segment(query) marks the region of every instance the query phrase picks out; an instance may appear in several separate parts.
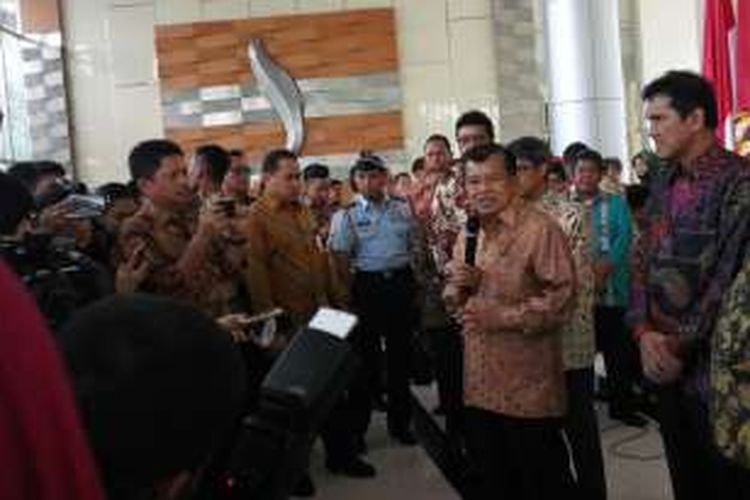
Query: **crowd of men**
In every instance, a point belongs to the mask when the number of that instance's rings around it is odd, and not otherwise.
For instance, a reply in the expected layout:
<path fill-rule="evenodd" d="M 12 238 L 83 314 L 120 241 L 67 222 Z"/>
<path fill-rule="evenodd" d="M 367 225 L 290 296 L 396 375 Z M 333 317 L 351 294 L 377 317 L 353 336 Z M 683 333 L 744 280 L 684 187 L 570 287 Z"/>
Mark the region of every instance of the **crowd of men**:
<path fill-rule="evenodd" d="M 716 143 L 717 105 L 709 82 L 689 72 L 670 72 L 645 86 L 642 96 L 655 154 L 633 157 L 636 184 L 624 186 L 621 163 L 580 142 L 569 145 L 559 160 L 540 137 L 523 137 L 498 145 L 492 121 L 480 111 L 465 112 L 454 126 L 458 155 L 445 135 L 430 135 L 410 172 L 394 173 L 378 155 L 362 151 L 345 182 L 334 180 L 328 167 L 317 162 L 302 168 L 296 154 L 279 148 L 263 157 L 260 186 L 252 186 L 244 153 L 209 144 L 196 149 L 190 162 L 176 143 L 158 138 L 137 144 L 129 155 L 130 184 L 108 184 L 92 192 L 66 179 L 64 169 L 51 162 L 19 163 L 0 176 L 0 224 L 7 261 L 34 294 L 68 366 L 65 376 L 40 318 L 11 277 L 2 272 L 2 307 L 14 332 L 30 343 L 23 357 L 17 345 L 1 349 L 29 371 L 31 348 L 47 368 L 15 387 L 0 370 L 0 436 L 13 424 L 25 430 L 13 455 L 0 453 L 4 471 L 18 471 L 15 481 L 3 472 L 0 491 L 21 491 L 14 498 L 99 498 L 104 490 L 109 498 L 177 498 L 194 485 L 197 474 L 252 402 L 256 385 L 275 358 L 321 306 L 353 311 L 360 321 L 349 341 L 361 362 L 353 381 L 321 429 L 329 472 L 364 479 L 378 475 L 367 459 L 367 433 L 374 408 L 384 410 L 391 439 L 404 446 L 414 445 L 410 386 L 415 347 L 428 349 L 451 447 L 469 460 L 472 499 L 606 499 L 607 489 L 596 410 L 595 353 L 603 353 L 607 379 L 599 391 L 608 401 L 609 417 L 631 426 L 646 426 L 645 409 L 658 419 L 676 500 L 750 498 L 750 259 L 750 163 Z M 75 264 L 96 274 L 95 285 L 50 312 L 27 260 L 51 250 L 32 251 L 32 235 L 49 234 L 46 244 L 76 257 Z M 8 399 L 24 411 L 6 410 L 3 392 L 24 393 L 43 384 L 52 388 L 38 400 L 60 424 L 31 422 L 28 396 Z M 283 309 L 287 325 L 268 341 L 248 332 L 253 316 Z M 34 474 L 57 490 L 46 497 L 26 483 L 19 455 L 48 454 Z M 105 200 L 103 212 L 88 216 L 76 202 L 94 195 Z M 294 487 L 297 495 L 316 494 L 308 474 Z M 37 428 L 49 446 L 30 446 Z M 238 354 L 237 345 L 250 346 L 252 363 Z M 75 474 L 61 463 L 75 454 Z M 64 437 L 49 437 L 55 429 L 68 429 Z"/>

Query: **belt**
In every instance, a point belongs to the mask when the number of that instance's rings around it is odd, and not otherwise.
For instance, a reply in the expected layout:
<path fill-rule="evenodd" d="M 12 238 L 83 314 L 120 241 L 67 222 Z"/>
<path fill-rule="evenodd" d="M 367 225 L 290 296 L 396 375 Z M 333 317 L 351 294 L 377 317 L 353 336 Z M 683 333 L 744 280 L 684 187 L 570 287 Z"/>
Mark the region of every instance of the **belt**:
<path fill-rule="evenodd" d="M 392 269 L 380 271 L 362 271 L 358 270 L 356 273 L 357 277 L 376 279 L 389 280 L 401 277 L 411 276 L 412 272 L 411 268 L 407 266 L 402 268 Z"/>

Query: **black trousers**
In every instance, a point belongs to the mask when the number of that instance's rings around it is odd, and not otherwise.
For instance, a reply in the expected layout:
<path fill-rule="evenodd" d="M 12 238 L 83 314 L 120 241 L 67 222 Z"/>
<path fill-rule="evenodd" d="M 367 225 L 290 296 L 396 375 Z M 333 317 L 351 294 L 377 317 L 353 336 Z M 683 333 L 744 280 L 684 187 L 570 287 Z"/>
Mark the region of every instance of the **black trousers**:
<path fill-rule="evenodd" d="M 450 438 L 458 438 L 462 424 L 463 398 L 463 344 L 459 325 L 453 325 L 443 330 L 438 330 L 426 333 L 430 336 L 434 360 L 434 366 L 440 404 L 445 411 L 446 421 L 446 432 Z"/>
<path fill-rule="evenodd" d="M 476 500 L 512 499 L 517 500 L 558 500 L 562 498 L 573 498 L 573 481 L 570 471 L 567 451 L 562 435 L 562 422 L 558 419 L 536 419 L 514 418 L 468 406 L 465 411 L 465 433 L 469 458 L 476 476 L 475 489 L 469 498 Z"/>
<path fill-rule="evenodd" d="M 685 393 L 679 385 L 658 387 L 658 414 L 660 421 L 660 429 L 665 448 L 675 500 L 735 499 L 748 498 L 739 496 L 740 486 L 738 482 L 742 477 L 730 463 L 723 458 L 713 446 L 707 408 L 705 404 L 696 397 Z"/>
<path fill-rule="evenodd" d="M 594 317 L 597 349 L 603 353 L 607 374 L 607 385 L 610 416 L 626 415 L 637 410 L 633 387 L 640 382 L 641 378 L 640 358 L 636 343 L 629 333 L 625 323 L 625 309 L 618 307 L 596 306 Z"/>
<path fill-rule="evenodd" d="M 415 284 L 413 276 L 409 268 L 389 273 L 374 273 L 358 272 L 355 276 L 352 293 L 354 308 L 359 317 L 359 324 L 352 336 L 354 350 L 361 358 L 361 369 L 350 392 L 350 401 L 352 408 L 353 428 L 356 436 L 364 436 L 369 426 L 373 400 L 378 387 L 381 370 L 380 357 L 384 357 L 387 376 L 386 388 L 388 396 L 388 424 L 390 432 L 399 432 L 408 428 L 411 420 L 411 403 L 409 387 L 412 343 L 416 318 L 415 309 Z M 380 349 L 384 337 L 386 346 L 384 356 Z"/>
<path fill-rule="evenodd" d="M 600 434 L 594 404 L 594 374 L 593 367 L 566 371 L 566 380 L 568 395 L 568 412 L 564 420 L 564 430 L 569 442 L 576 478 L 576 493 L 574 498 L 582 500 L 605 500 L 607 496 L 607 490 L 603 460 Z"/>

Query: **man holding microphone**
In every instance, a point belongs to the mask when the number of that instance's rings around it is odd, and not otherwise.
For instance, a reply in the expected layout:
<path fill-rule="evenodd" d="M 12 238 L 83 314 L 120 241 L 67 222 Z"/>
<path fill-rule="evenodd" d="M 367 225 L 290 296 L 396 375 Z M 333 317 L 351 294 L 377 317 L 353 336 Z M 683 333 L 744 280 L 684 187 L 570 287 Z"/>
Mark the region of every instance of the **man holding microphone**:
<path fill-rule="evenodd" d="M 475 498 L 550 499 L 564 497 L 572 485 L 567 453 L 561 431 L 566 402 L 560 331 L 574 303 L 575 289 L 574 265 L 565 235 L 553 219 L 535 209 L 520 198 L 514 156 L 499 144 L 474 147 L 464 155 L 467 195 L 479 221 L 475 255 L 465 250 L 476 244 L 466 235 L 474 229 L 470 224 L 456 244 L 443 297 L 462 322 L 464 339 L 465 433 L 469 457 L 477 473 Z"/>

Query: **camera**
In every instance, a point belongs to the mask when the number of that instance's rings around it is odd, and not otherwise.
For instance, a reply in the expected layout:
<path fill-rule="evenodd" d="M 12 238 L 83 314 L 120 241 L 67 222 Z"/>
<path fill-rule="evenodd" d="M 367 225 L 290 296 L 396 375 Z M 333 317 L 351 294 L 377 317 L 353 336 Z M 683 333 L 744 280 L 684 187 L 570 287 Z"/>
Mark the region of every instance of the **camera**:
<path fill-rule="evenodd" d="M 19 238 L 7 237 L 0 239 L 0 255 L 23 282 L 35 299 L 38 307 L 47 320 L 53 331 L 59 328 L 78 308 L 113 292 L 114 288 L 111 278 L 95 261 L 74 249 L 75 243 L 71 238 L 57 237 L 50 233 L 42 232 L 30 232 Z"/>
<path fill-rule="evenodd" d="M 322 424 L 351 381 L 357 367 L 357 360 L 346 338 L 357 322 L 356 316 L 337 310 L 322 308 L 308 325 L 299 331 L 273 365 L 261 384 L 257 407 L 244 418 L 229 447 L 218 455 L 203 479 L 196 495 L 200 499 L 243 499 L 280 500 L 289 498 L 292 489 L 305 470 L 314 438 Z"/>

